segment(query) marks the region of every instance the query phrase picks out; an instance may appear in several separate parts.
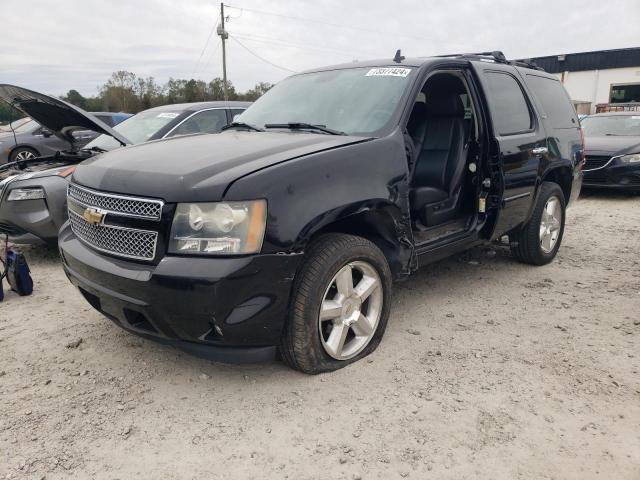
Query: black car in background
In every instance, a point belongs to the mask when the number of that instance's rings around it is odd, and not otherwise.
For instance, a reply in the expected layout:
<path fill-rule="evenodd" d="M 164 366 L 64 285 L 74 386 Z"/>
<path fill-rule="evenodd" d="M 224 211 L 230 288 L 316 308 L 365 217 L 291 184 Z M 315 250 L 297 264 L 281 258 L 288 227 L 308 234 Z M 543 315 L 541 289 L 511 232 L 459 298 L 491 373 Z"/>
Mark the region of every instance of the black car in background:
<path fill-rule="evenodd" d="M 69 178 L 78 163 L 102 152 L 151 140 L 197 133 L 217 133 L 250 104 L 245 102 L 205 102 L 164 106 L 140 112 L 112 128 L 107 122 L 115 116 L 93 115 L 55 98 L 10 85 L 0 85 L 0 99 L 12 104 L 50 131 L 52 136 L 60 143 L 61 150 L 42 157 L 21 158 L 0 167 L 0 235 L 8 234 L 14 243 L 55 243 L 60 228 L 67 219 L 66 196 Z M 83 136 L 90 136 L 94 140 L 85 146 Z"/>
<path fill-rule="evenodd" d="M 381 341 L 390 315 L 392 280 L 405 278 L 424 265 L 476 245 L 509 236 L 514 257 L 527 264 L 543 265 L 553 261 L 563 238 L 566 205 L 580 194 L 583 149 L 578 118 L 559 79 L 527 64 L 507 61 L 501 53 L 406 59 L 397 52 L 396 58 L 326 67 L 294 75 L 270 89 L 221 134 L 175 138 L 114 150 L 78 165 L 68 189 L 69 221 L 60 232 L 59 245 L 66 275 L 93 307 L 130 332 L 214 358 L 238 361 L 255 361 L 273 357 L 277 348 L 289 366 L 310 373 L 334 370 L 369 355 Z"/>
<path fill-rule="evenodd" d="M 607 188 L 640 192 L 640 112 L 611 112 L 587 116 L 581 121 L 585 138 L 585 150 L 586 160 L 584 168 L 584 186 Z"/>

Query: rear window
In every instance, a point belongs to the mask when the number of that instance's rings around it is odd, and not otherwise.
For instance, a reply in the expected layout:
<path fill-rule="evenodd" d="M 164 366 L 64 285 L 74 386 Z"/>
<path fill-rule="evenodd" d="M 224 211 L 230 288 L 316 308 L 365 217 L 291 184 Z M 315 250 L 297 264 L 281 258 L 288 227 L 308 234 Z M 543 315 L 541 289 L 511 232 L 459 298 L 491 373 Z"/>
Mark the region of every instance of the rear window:
<path fill-rule="evenodd" d="M 540 104 L 546 115 L 549 122 L 553 128 L 572 128 L 577 127 L 578 123 L 576 117 L 575 109 L 561 83 L 557 80 L 536 75 L 526 74 L 527 84 Z"/>
<path fill-rule="evenodd" d="M 502 135 L 508 135 L 526 132 L 531 130 L 533 126 L 532 115 L 522 89 L 516 79 L 510 75 L 505 73 L 488 71 L 486 74 L 486 83 L 489 90 L 488 94 L 490 99 L 492 116 L 496 132 Z"/>

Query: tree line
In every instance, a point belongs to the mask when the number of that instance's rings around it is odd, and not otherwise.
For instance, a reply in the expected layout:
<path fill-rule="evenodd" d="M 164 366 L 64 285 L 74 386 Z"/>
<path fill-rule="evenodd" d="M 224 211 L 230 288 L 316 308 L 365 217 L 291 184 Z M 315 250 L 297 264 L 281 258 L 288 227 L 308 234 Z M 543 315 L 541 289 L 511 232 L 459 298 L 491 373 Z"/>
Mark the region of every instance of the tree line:
<path fill-rule="evenodd" d="M 217 77 L 208 82 L 194 79 L 178 79 L 170 78 L 165 84 L 160 84 L 152 77 L 138 77 L 135 73 L 122 70 L 113 73 L 106 83 L 99 88 L 97 96 L 85 97 L 73 88 L 60 98 L 87 111 L 103 111 L 136 113 L 143 110 L 161 105 L 192 102 L 224 100 L 223 80 Z M 232 82 L 227 81 L 228 100 L 254 101 L 271 88 L 272 84 L 264 82 L 259 82 L 252 88 L 242 93 L 237 91 Z M 6 122 L 22 117 L 21 113 L 11 109 L 4 102 L 0 102 L 0 122 Z"/>

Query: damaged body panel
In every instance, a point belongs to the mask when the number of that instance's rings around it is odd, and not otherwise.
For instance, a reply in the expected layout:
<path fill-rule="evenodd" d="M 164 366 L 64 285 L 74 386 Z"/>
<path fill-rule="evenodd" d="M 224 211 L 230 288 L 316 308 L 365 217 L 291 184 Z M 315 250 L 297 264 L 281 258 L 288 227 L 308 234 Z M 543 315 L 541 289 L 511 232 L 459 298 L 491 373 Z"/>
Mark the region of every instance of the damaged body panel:
<path fill-rule="evenodd" d="M 272 88 L 219 135 L 186 137 L 152 142 L 106 153 L 77 166 L 69 190 L 70 220 L 60 232 L 59 245 L 67 276 L 93 307 L 128 331 L 213 358 L 251 361 L 273 355 L 278 346 L 288 364 L 309 373 L 333 370 L 369 354 L 379 342 L 389 315 L 391 282 L 405 278 L 421 266 L 506 234 L 511 237 L 515 255 L 523 262 L 540 265 L 552 261 L 559 247 L 564 226 L 564 208 L 580 189 L 582 153 L 576 115 L 558 79 L 530 67 L 509 63 L 500 52 L 407 60 L 398 52 L 393 60 L 340 65 L 295 75 Z M 569 106 L 560 113 L 562 128 L 546 121 L 537 97 L 522 86 L 535 73 Z M 546 112 L 555 123 L 556 112 Z"/>

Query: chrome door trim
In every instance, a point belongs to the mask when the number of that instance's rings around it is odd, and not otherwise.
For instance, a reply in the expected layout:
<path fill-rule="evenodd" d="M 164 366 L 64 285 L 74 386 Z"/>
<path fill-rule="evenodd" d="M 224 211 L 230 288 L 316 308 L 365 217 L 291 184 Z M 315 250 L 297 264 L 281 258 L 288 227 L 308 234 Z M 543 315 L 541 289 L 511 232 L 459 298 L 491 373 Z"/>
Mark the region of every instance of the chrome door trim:
<path fill-rule="evenodd" d="M 168 137 L 173 131 L 179 127 L 185 122 L 197 114 L 201 113 L 202 112 L 214 110 L 228 110 L 231 108 L 225 107 L 212 107 L 193 112 L 193 113 L 185 118 L 176 125 L 160 139 L 164 139 Z M 201 132 L 204 133 L 206 132 Z"/>

